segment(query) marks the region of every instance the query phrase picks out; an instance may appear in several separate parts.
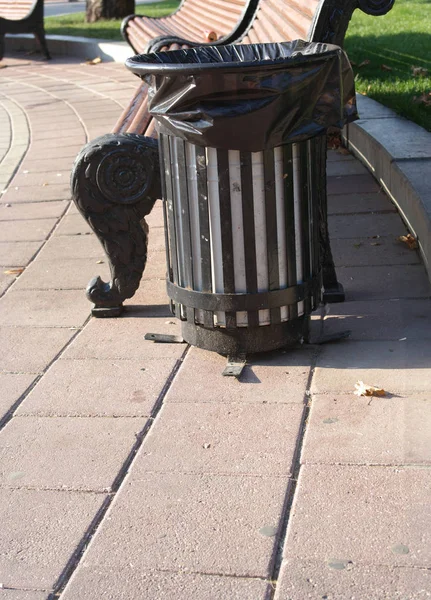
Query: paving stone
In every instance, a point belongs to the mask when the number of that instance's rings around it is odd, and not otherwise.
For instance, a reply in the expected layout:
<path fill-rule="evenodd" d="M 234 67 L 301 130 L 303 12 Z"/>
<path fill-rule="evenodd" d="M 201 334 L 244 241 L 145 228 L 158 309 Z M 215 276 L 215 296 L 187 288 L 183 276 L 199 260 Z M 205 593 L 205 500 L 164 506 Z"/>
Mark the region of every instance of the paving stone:
<path fill-rule="evenodd" d="M 389 393 L 396 393 L 431 391 L 431 373 L 429 367 L 431 363 L 431 349 L 428 341 L 407 341 L 342 342 L 336 345 L 323 347 L 318 358 L 311 386 L 312 393 L 353 393 L 355 383 L 360 380 L 368 384 L 384 388 Z"/>
<path fill-rule="evenodd" d="M 175 364 L 175 358 L 151 360 L 143 353 L 141 360 L 97 360 L 93 359 L 83 360 L 59 360 L 51 367 L 17 411 L 18 415 L 63 416 L 149 416 Z"/>
<path fill-rule="evenodd" d="M 70 346 L 62 357 L 66 359 L 72 358 L 83 359 L 91 358 L 100 359 L 119 359 L 123 358 L 140 360 L 147 359 L 173 358 L 179 359 L 187 347 L 183 344 L 157 344 L 144 339 L 145 334 L 153 332 L 167 334 L 180 335 L 180 324 L 172 319 L 164 317 L 140 317 L 132 318 L 123 317 L 116 319 L 92 319 Z"/>
<path fill-rule="evenodd" d="M 70 187 L 69 185 L 59 184 L 59 185 L 31 187 L 27 186 L 17 189 L 13 186 L 9 187 L 6 193 L 2 194 L 0 197 L 0 203 L 24 203 L 28 202 L 32 203 L 38 201 L 48 201 L 53 200 L 57 201 L 62 200 L 69 200 L 71 196 Z"/>
<path fill-rule="evenodd" d="M 426 298 L 430 296 L 430 287 L 424 267 L 420 265 L 392 265 L 388 266 L 354 267 L 337 268 L 337 275 L 338 279 L 344 286 L 347 300 L 353 301 L 389 298 Z"/>
<path fill-rule="evenodd" d="M 61 221 L 59 226 L 56 231 L 56 235 L 83 235 L 93 233 L 92 229 L 90 227 L 81 214 L 78 213 L 65 216 Z"/>
<path fill-rule="evenodd" d="M 70 175 L 67 171 L 61 171 L 55 172 L 55 171 L 44 173 L 31 172 L 26 169 L 24 173 L 21 169 L 18 174 L 15 175 L 11 185 L 14 187 L 16 186 L 20 188 L 34 186 L 40 186 L 46 183 L 49 185 L 57 185 L 60 183 L 68 183 Z"/>
<path fill-rule="evenodd" d="M 133 598 L 151 598 L 151 600 L 213 600 L 220 600 L 224 598 L 231 600 L 268 600 L 270 589 L 269 584 L 261 580 L 196 574 L 197 573 L 174 573 L 155 571 L 138 572 L 134 569 L 129 567 L 121 571 L 123 576 L 119 577 L 114 568 L 110 570 L 102 568 L 93 569 L 80 569 L 76 572 L 62 595 L 65 600 L 83 600 L 90 597 L 99 598 L 115 598 L 115 600 L 129 600 Z"/>
<path fill-rule="evenodd" d="M 55 235 L 49 241 L 43 249 L 39 256 L 40 260 L 55 260 L 59 258 L 64 259 L 84 259 L 94 258 L 94 265 L 97 273 L 98 264 L 97 263 L 98 260 L 107 260 L 101 244 L 95 236 L 59 236 Z"/>
<path fill-rule="evenodd" d="M 153 473 L 134 481 L 133 472 L 122 487 L 109 513 L 96 534 L 82 562 L 82 568 L 90 572 L 101 568 L 110 570 L 115 568 L 117 573 L 132 566 L 133 571 L 141 573 L 153 568 L 159 571 L 181 571 L 255 577 L 268 577 L 271 572 L 276 534 L 283 508 L 287 481 L 283 478 L 209 475 L 165 474 Z"/>
<path fill-rule="evenodd" d="M 248 363 L 241 376 L 240 380 L 232 377 L 223 377 L 221 374 L 226 364 L 226 358 L 213 352 L 192 348 L 189 352 L 166 398 L 167 402 L 188 402 L 193 393 L 193 397 L 203 403 L 210 402 L 294 403 L 303 403 L 312 361 L 312 352 L 306 349 L 293 349 L 289 351 L 268 353 L 249 357 Z M 193 380 L 193 392 L 190 387 Z"/>
<path fill-rule="evenodd" d="M 162 253 L 155 252 L 148 255 L 148 267 L 145 271 L 139 287 L 134 296 L 123 303 L 129 316 L 143 317 L 163 315 L 175 320 L 171 313 L 169 306 L 169 300 L 166 289 L 166 283 L 164 275 L 166 269 L 165 262 L 162 258 Z M 150 278 L 159 275 L 160 279 Z"/>
<path fill-rule="evenodd" d="M 379 192 L 380 187 L 371 175 L 368 173 L 365 175 L 335 176 L 329 177 L 327 179 L 327 191 L 329 195 L 344 194 L 349 190 L 355 193 L 367 193 L 371 192 L 375 193 Z"/>
<path fill-rule="evenodd" d="M 35 379 L 35 376 L 30 374 L 10 374 L 0 373 L 0 420 L 4 415 L 13 405 L 27 389 Z"/>
<path fill-rule="evenodd" d="M 63 158 L 59 158 L 54 161 L 48 161 L 43 158 L 33 158 L 25 157 L 25 158 L 21 166 L 20 172 L 27 170 L 31 172 L 36 172 L 40 173 L 47 172 L 59 172 L 66 171 L 70 172 L 72 168 L 73 164 L 73 160 L 69 157 Z"/>
<path fill-rule="evenodd" d="M 348 563 L 342 560 L 331 563 L 327 561 L 309 561 L 289 560 L 283 562 L 275 596 L 275 600 L 295 600 L 301 598 L 349 600 L 360 599 L 399 600 L 403 599 L 414 600 L 428 597 L 431 586 L 431 573 L 429 569 L 410 569 L 406 568 L 377 566 L 368 564 Z"/>
<path fill-rule="evenodd" d="M 145 219 L 150 229 L 150 234 L 151 236 L 155 227 L 164 227 L 163 214 L 163 210 L 161 201 L 157 201 L 157 202 L 150 214 L 145 217 Z"/>
<path fill-rule="evenodd" d="M 10 372 L 37 373 L 43 370 L 55 357 L 73 336 L 75 332 L 68 329 L 13 327 L 0 327 L 0 348 L 7 348 L 8 351 L 0 354 L 0 370 Z"/>
<path fill-rule="evenodd" d="M 146 418 L 62 417 L 18 417 L 12 419 L 3 430 L 0 440 L 0 484 L 7 487 L 19 488 L 26 487 L 53 489 L 64 489 L 108 491 L 134 444 L 137 436 L 146 422 Z"/>
<path fill-rule="evenodd" d="M 6 221 L 0 222 L 0 238 L 3 242 L 26 241 L 44 241 L 54 227 L 58 219 L 33 219 L 31 220 Z"/>
<path fill-rule="evenodd" d="M 297 438 L 302 419 L 303 404 L 253 404 L 200 404 L 169 404 L 163 407 L 156 423 L 147 437 L 134 466 L 134 478 L 138 477 L 148 472 L 188 472 L 230 474 L 279 475 L 290 476 Z M 193 389 L 190 389 L 190 401 L 194 399 Z"/>
<path fill-rule="evenodd" d="M 366 193 L 358 194 L 354 193 L 346 194 L 328 195 L 328 215 L 341 214 L 364 213 L 384 211 L 396 212 L 395 206 L 383 192 L 377 193 Z"/>
<path fill-rule="evenodd" d="M 163 227 L 154 227 L 149 231 L 148 242 L 148 252 L 165 251 L 165 235 Z"/>
<path fill-rule="evenodd" d="M 347 329 L 351 331 L 350 340 L 398 340 L 402 338 L 409 340 L 431 339 L 431 301 L 427 299 L 400 299 L 398 300 L 381 300 L 350 302 L 328 305 L 329 312 L 324 321 L 324 334 L 330 334 Z"/>
<path fill-rule="evenodd" d="M 64 213 L 68 203 L 64 201 L 44 203 L 42 202 L 21 204 L 11 204 L 9 207 L 5 204 L 0 204 L 0 221 L 11 221 L 21 219 L 38 219 L 59 218 Z"/>
<path fill-rule="evenodd" d="M 406 265 L 422 263 L 417 251 L 408 249 L 406 245 L 397 240 L 395 236 L 388 237 L 380 237 L 376 239 L 364 238 L 338 239 L 331 239 L 331 248 L 333 255 L 335 266 L 370 266 L 395 265 L 402 264 Z"/>
<path fill-rule="evenodd" d="M 0 544 L 2 551 L 0 558 L 0 579 L 5 587 L 50 589 L 55 583 L 105 498 L 102 494 L 86 494 L 70 492 L 0 489 L 0 509 L 1 513 Z"/>
<path fill-rule="evenodd" d="M 345 161 L 328 161 L 327 166 L 326 172 L 328 177 L 337 176 L 366 175 L 370 172 L 367 169 L 359 160 Z"/>
<path fill-rule="evenodd" d="M 9 266 L 16 267 L 28 265 L 28 263 L 40 248 L 43 242 L 0 242 L 0 264 L 6 267 Z"/>
<path fill-rule="evenodd" d="M 335 569 L 346 562 L 372 564 L 382 566 L 429 567 L 431 560 L 431 514 L 429 510 L 429 490 L 431 483 L 431 470 L 427 468 L 309 465 L 304 465 L 301 470 L 284 551 L 284 558 L 331 563 Z"/>
<path fill-rule="evenodd" d="M 301 459 L 303 463 L 346 464 L 385 464 L 392 465 L 413 464 L 431 464 L 431 446 L 429 442 L 429 432 L 431 428 L 431 398 L 428 394 L 411 394 L 407 397 L 379 397 L 375 398 L 333 394 L 313 396 L 311 412 Z"/>
<path fill-rule="evenodd" d="M 1 600 L 46 600 L 47 592 L 48 590 L 44 592 L 40 591 L 32 591 L 13 589 L 2 589 L 0 593 Z"/>
<path fill-rule="evenodd" d="M 1 300 L 0 325 L 17 326 L 52 327 L 78 327 L 83 325 L 90 313 L 90 304 L 82 293 L 78 290 L 59 290 L 51 291 L 45 290 L 10 290 Z"/>
<path fill-rule="evenodd" d="M 328 221 L 330 239 L 345 238 L 372 238 L 376 236 L 382 237 L 387 236 L 391 236 L 395 238 L 402 235 L 406 235 L 407 230 L 397 213 L 389 214 L 363 214 L 347 215 L 329 216 Z"/>
<path fill-rule="evenodd" d="M 97 274 L 101 276 L 103 280 L 109 281 L 110 277 L 109 268 L 107 261 L 102 264 L 98 264 L 94 259 L 69 259 L 63 260 L 59 259 L 57 260 L 37 260 L 32 262 L 16 283 L 15 290 L 36 289 L 44 289 L 69 290 L 74 289 L 81 290 L 84 296 L 84 290 L 91 279 Z M 88 302 L 88 309 L 91 305 Z"/>

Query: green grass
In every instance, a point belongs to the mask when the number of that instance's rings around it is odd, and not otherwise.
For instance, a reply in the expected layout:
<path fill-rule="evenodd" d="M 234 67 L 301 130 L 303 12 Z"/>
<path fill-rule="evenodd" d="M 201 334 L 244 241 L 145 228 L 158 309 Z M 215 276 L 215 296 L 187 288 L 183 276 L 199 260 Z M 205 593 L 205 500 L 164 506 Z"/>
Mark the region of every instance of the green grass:
<path fill-rule="evenodd" d="M 56 17 L 45 17 L 45 28 L 47 34 L 56 35 L 80 36 L 87 37 L 108 39 L 118 41 L 123 41 L 120 31 L 121 20 L 102 20 L 95 23 L 85 23 L 85 13 L 77 13 L 73 14 Z M 178 6 L 180 0 L 165 0 L 162 2 L 155 2 L 151 4 L 136 6 L 136 14 L 140 14 L 152 17 L 158 17 L 165 16 L 173 12 Z"/>
<path fill-rule="evenodd" d="M 357 10 L 351 20 L 346 38 L 345 47 L 350 59 L 354 63 L 356 89 L 431 131 L 431 106 L 414 102 L 414 97 L 418 98 L 431 92 L 431 5 L 429 0 L 395 0 L 394 8 L 387 15 L 379 17 L 371 17 Z M 427 76 L 413 77 L 412 67 L 421 67 L 428 70 Z M 370 61 L 369 64 L 359 67 L 363 61 Z M 392 70 L 382 69 L 382 64 Z"/>

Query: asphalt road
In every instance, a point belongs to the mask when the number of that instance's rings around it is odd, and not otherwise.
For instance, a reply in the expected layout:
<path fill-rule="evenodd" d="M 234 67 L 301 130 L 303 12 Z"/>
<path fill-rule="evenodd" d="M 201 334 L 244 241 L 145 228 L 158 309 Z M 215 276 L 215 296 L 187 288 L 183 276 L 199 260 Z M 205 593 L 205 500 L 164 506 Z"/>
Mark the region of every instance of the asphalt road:
<path fill-rule="evenodd" d="M 75 2 L 76 1 L 70 2 L 45 2 L 44 9 L 44 14 L 46 17 L 53 16 L 58 16 L 85 11 L 86 3 L 81 1 Z M 136 0 L 136 4 L 148 4 L 153 2 L 156 0 Z"/>

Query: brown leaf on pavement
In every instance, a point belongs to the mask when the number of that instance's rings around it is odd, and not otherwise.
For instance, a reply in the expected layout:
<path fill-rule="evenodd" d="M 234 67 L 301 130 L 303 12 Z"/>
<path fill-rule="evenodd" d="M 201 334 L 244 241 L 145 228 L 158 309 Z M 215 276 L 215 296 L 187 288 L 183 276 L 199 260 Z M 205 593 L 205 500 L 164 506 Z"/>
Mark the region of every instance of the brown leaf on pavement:
<path fill-rule="evenodd" d="M 384 389 L 366 384 L 362 381 L 359 380 L 355 385 L 355 389 L 354 394 L 358 396 L 378 396 L 382 397 L 386 395 L 386 393 Z"/>
<path fill-rule="evenodd" d="M 12 268 L 14 269 L 9 269 L 4 271 L 4 274 L 11 275 L 20 275 L 24 270 L 24 268 Z"/>
<path fill-rule="evenodd" d="M 101 57 L 97 57 L 93 59 L 87 59 L 85 62 L 85 64 L 90 65 L 95 65 L 101 63 L 102 61 Z"/>
<path fill-rule="evenodd" d="M 418 67 L 412 66 L 411 68 L 413 76 L 414 77 L 419 77 L 428 75 L 428 69 L 427 69 L 423 67 Z"/>
<path fill-rule="evenodd" d="M 406 244 L 411 250 L 418 248 L 418 244 L 416 238 L 409 233 L 409 234 L 397 237 L 399 241 Z"/>

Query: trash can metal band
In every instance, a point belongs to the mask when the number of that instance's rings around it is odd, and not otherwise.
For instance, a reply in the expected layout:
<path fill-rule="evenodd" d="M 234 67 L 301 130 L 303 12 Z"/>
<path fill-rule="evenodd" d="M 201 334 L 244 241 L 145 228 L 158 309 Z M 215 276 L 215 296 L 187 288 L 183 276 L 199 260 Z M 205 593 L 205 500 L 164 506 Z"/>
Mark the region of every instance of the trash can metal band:
<path fill-rule="evenodd" d="M 203 309 L 213 311 L 233 312 L 242 311 L 256 311 L 266 309 L 278 308 L 283 306 L 287 306 L 304 300 L 311 294 L 316 294 L 321 286 L 320 276 L 320 275 L 309 282 L 283 289 L 252 294 L 247 293 L 241 294 L 220 294 L 206 293 L 182 288 L 168 281 L 167 286 L 168 296 L 176 303 L 197 309 Z"/>

